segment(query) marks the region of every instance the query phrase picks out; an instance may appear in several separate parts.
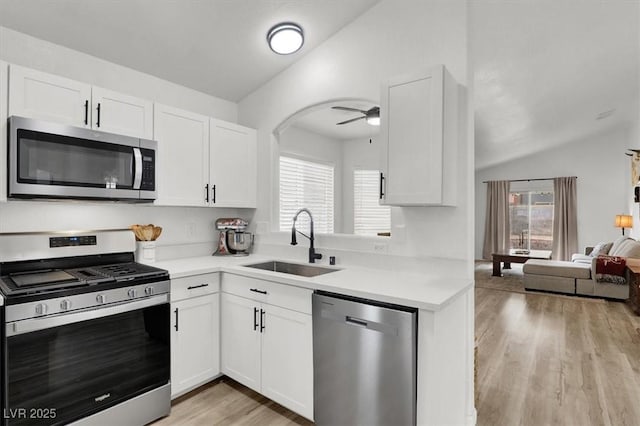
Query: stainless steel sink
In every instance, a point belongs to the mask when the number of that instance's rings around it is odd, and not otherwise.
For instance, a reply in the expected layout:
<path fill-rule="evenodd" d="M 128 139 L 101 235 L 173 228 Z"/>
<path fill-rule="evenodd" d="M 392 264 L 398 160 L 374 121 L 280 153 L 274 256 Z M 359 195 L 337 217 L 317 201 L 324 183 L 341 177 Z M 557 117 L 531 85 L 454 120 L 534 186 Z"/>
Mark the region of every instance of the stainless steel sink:
<path fill-rule="evenodd" d="M 247 267 L 295 275 L 306 277 L 312 277 L 337 271 L 339 269 L 334 269 L 316 266 L 290 263 L 279 261 L 269 261 L 261 263 L 249 265 L 244 265 Z"/>

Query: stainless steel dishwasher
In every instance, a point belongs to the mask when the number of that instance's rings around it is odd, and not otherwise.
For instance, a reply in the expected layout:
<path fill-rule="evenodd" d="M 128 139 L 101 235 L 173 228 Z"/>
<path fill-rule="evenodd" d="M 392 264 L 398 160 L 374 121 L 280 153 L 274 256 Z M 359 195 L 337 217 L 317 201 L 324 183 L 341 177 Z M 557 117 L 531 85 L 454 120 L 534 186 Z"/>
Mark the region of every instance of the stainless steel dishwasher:
<path fill-rule="evenodd" d="M 417 310 L 410 308 L 317 291 L 313 295 L 314 399 L 314 421 L 318 426 L 383 425 L 416 425 Z"/>

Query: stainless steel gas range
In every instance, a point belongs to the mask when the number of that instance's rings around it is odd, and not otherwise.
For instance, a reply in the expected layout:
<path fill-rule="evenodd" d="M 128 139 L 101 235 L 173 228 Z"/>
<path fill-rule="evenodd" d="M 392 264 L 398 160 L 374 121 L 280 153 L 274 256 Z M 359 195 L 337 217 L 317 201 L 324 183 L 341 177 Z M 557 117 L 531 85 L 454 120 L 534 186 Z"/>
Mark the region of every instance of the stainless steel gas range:
<path fill-rule="evenodd" d="M 4 296 L 1 336 L 2 425 L 112 424 L 143 425 L 170 413 L 170 312 L 169 297 L 170 283 L 167 271 L 134 262 L 135 238 L 130 230 L 88 232 L 0 234 L 0 290 Z"/>

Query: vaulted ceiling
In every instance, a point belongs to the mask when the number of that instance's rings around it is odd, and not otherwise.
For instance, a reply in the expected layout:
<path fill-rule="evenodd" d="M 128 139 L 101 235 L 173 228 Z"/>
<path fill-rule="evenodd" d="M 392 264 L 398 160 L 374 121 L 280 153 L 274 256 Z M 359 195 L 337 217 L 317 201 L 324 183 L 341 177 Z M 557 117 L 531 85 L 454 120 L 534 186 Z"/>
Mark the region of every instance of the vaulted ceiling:
<path fill-rule="evenodd" d="M 1 0 L 0 5 L 0 25 L 177 83 L 227 100 L 238 101 L 269 80 L 378 2 L 379 0 L 128 0 L 113 1 L 99 0 Z M 276 55 L 267 47 L 266 34 L 273 25 L 283 21 L 293 21 L 302 26 L 306 36 L 305 44 L 299 52 L 288 56 Z"/>
<path fill-rule="evenodd" d="M 601 1 L 587 0 L 523 0 L 515 1 L 469 2 L 469 33 L 471 61 L 475 76 L 474 81 L 476 168 L 486 167 L 562 144 L 581 140 L 590 135 L 605 134 L 613 128 L 637 126 L 640 85 L 640 3 L 636 1 L 614 0 Z"/>

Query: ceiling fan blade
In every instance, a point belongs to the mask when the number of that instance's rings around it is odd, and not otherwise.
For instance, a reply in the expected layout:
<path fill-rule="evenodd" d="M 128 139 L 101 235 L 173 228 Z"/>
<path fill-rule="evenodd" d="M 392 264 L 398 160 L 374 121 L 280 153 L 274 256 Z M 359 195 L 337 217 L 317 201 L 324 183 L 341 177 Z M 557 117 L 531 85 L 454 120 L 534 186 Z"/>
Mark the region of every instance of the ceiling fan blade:
<path fill-rule="evenodd" d="M 365 114 L 368 112 L 363 110 L 353 108 L 337 106 L 333 106 L 332 109 L 342 110 L 346 111 L 359 112 L 363 114 Z"/>
<path fill-rule="evenodd" d="M 359 117 L 348 120 L 341 122 L 335 124 L 337 125 L 341 125 L 350 123 L 356 121 L 361 120 L 367 118 L 363 116 L 361 117 Z"/>

